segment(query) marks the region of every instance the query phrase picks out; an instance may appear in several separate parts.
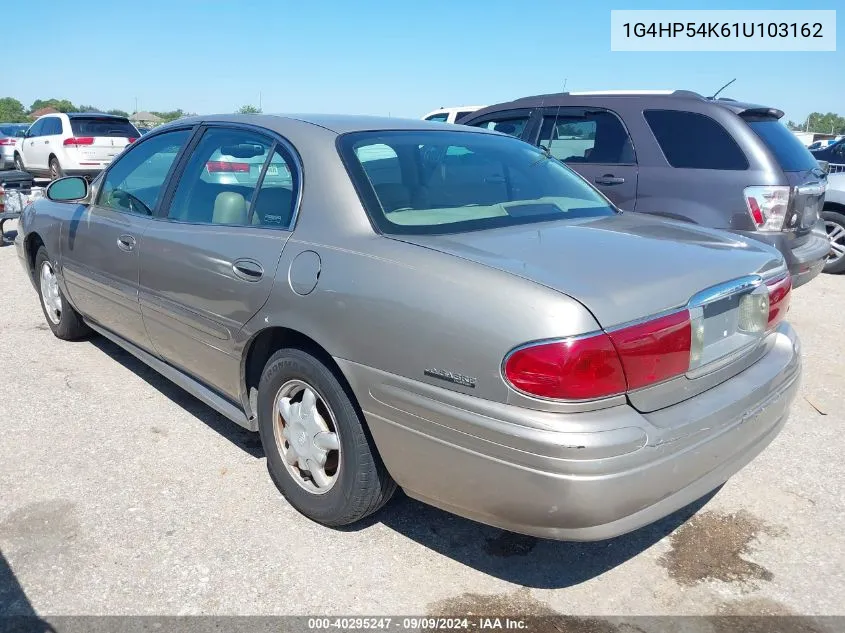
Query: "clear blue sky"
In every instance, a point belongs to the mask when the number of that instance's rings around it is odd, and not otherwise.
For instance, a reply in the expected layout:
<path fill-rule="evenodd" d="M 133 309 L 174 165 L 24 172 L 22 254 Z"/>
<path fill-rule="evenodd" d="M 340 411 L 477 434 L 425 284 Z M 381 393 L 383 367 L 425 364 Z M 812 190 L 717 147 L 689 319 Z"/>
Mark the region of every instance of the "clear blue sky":
<path fill-rule="evenodd" d="M 264 112 L 345 112 L 417 117 L 442 105 L 488 104 L 528 95 L 562 90 L 566 78 L 568 90 L 686 88 L 710 94 L 735 76 L 738 80 L 724 95 L 781 107 L 792 120 L 803 120 L 810 111 L 845 113 L 845 4 L 840 0 L 796 1 L 686 2 L 682 8 L 791 9 L 837 9 L 838 52 L 819 53 L 655 53 L 610 52 L 610 8 L 680 9 L 677 2 L 654 0 L 642 5 L 628 1 L 508 0 L 330 0 L 286 1 L 88 0 L 72 11 L 56 0 L 36 4 L 5 0 L 4 25 L 38 24 L 31 40 L 19 31 L 12 47 L 20 53 L 3 61 L 1 96 L 9 93 L 28 105 L 37 98 L 67 98 L 77 103 L 128 110 L 155 110 L 183 109 L 200 113 L 229 112 L 246 103 L 257 104 L 261 93 Z M 50 46 L 49 34 L 56 34 L 55 46 Z"/>

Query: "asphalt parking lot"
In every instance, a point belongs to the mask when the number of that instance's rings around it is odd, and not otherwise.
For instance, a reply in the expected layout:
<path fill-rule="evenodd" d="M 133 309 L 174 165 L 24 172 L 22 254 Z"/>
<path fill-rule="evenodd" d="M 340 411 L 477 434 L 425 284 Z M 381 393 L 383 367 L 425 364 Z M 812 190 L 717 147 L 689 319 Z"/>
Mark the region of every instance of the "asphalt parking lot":
<path fill-rule="evenodd" d="M 339 532 L 311 523 L 289 507 L 268 478 L 258 436 L 243 431 L 106 340 L 65 343 L 52 336 L 10 243 L 0 249 L 0 378 L 3 384 L 0 414 L 0 614 L 320 614 L 561 613 L 579 615 L 688 614 L 845 614 L 845 489 L 843 403 L 845 392 L 845 277 L 822 276 L 794 293 L 790 319 L 803 339 L 804 382 L 786 429 L 759 458 L 706 500 L 659 523 L 611 541 L 589 544 L 559 543 L 518 536 L 461 519 L 400 496 L 365 525 Z"/>

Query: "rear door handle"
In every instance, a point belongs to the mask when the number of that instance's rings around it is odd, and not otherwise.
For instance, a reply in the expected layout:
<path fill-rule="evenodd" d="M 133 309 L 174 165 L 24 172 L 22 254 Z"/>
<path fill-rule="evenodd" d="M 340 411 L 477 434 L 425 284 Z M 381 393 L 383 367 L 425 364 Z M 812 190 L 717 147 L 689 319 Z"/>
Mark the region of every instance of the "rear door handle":
<path fill-rule="evenodd" d="M 236 276 L 244 280 L 253 282 L 261 279 L 264 272 L 263 268 L 259 262 L 249 259 L 237 259 L 232 265 L 233 271 Z"/>
<path fill-rule="evenodd" d="M 615 185 L 624 183 L 625 179 L 621 177 L 616 177 L 611 174 L 605 174 L 605 175 L 595 178 L 595 183 L 603 185 Z"/>
<path fill-rule="evenodd" d="M 136 239 L 132 236 L 127 234 L 123 234 L 118 237 L 117 242 L 117 246 L 122 250 L 127 252 L 131 252 L 135 247 L 136 243 Z"/>

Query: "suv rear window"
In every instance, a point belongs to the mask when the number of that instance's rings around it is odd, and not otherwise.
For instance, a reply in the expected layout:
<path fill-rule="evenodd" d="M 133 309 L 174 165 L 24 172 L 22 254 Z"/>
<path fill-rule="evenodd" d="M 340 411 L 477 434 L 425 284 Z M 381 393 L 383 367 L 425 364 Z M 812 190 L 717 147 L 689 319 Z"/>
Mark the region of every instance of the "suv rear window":
<path fill-rule="evenodd" d="M 654 134 L 668 163 L 673 167 L 681 168 L 725 170 L 748 170 L 749 164 L 741 149 L 727 131 L 715 120 L 707 116 L 692 112 L 665 110 L 646 110 L 644 114 L 646 121 Z"/>
<path fill-rule="evenodd" d="M 425 131 L 356 132 L 341 136 L 337 145 L 369 215 L 378 229 L 385 233 L 418 235 L 454 233 L 533 223 L 612 215 L 616 212 L 601 195 L 567 167 L 538 149 L 512 137 L 477 132 Z"/>
<path fill-rule="evenodd" d="M 788 128 L 777 119 L 769 118 L 747 118 L 747 123 L 756 134 L 766 145 L 774 155 L 781 167 L 785 171 L 804 171 L 818 168 L 818 162 L 809 151 Z"/>
<path fill-rule="evenodd" d="M 115 137 L 136 138 L 141 135 L 127 119 L 120 119 L 100 117 L 72 117 L 70 121 L 73 137 Z"/>

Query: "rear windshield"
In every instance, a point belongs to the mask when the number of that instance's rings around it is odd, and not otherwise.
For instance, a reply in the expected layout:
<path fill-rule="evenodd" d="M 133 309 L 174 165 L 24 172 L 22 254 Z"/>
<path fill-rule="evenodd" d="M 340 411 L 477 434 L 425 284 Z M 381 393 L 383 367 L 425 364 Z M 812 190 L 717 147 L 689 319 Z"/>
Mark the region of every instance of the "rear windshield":
<path fill-rule="evenodd" d="M 763 141 L 775 156 L 784 171 L 804 171 L 818 168 L 818 162 L 809 151 L 788 128 L 778 120 L 770 118 L 764 119 L 748 119 L 747 122 L 752 129 Z"/>
<path fill-rule="evenodd" d="M 71 127 L 73 136 L 78 137 L 116 137 L 137 138 L 140 134 L 135 127 L 126 119 L 120 119 L 96 117 L 75 118 L 75 117 L 70 119 Z"/>
<path fill-rule="evenodd" d="M 7 124 L 5 125 L 0 125 L 0 135 L 11 136 L 15 136 L 18 131 L 27 129 L 30 126 L 27 124 Z"/>
<path fill-rule="evenodd" d="M 600 194 L 572 171 L 540 150 L 512 137 L 473 132 L 431 131 L 383 131 L 351 133 L 341 136 L 338 142 L 342 157 L 373 222 L 382 232 L 390 234 L 440 234 L 470 231 L 533 223 L 612 215 L 616 212 Z"/>

